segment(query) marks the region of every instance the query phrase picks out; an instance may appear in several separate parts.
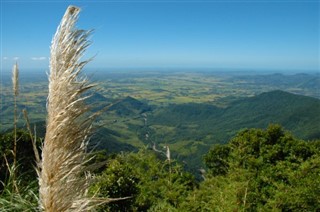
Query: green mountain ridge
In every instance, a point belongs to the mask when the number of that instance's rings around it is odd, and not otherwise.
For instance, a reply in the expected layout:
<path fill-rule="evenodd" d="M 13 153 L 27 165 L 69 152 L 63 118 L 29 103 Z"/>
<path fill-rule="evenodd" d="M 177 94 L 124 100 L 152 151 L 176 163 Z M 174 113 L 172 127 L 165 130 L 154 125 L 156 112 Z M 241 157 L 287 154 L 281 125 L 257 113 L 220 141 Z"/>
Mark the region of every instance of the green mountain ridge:
<path fill-rule="evenodd" d="M 132 97 L 128 96 L 118 101 L 112 105 L 109 109 L 109 111 L 114 111 L 120 116 L 126 116 L 135 115 L 150 111 L 151 109 L 151 107 L 147 104 Z"/>
<path fill-rule="evenodd" d="M 278 90 L 277 91 L 267 92 L 254 97 L 247 98 L 234 102 L 231 106 L 226 109 L 221 118 L 232 120 L 234 125 L 242 126 L 248 128 L 253 128 L 266 127 L 266 124 L 273 123 L 278 123 L 284 126 L 288 130 L 292 130 L 297 137 L 305 139 L 311 139 L 318 138 L 320 129 L 319 125 L 320 121 L 320 100 L 310 97 L 302 96 Z"/>
<path fill-rule="evenodd" d="M 232 131 L 237 131 L 244 128 L 264 128 L 271 123 L 278 123 L 282 125 L 287 129 L 293 131 L 296 136 L 301 138 L 308 139 L 318 138 L 320 118 L 318 114 L 320 114 L 320 100 L 310 97 L 302 96 L 278 90 L 260 94 L 256 96 L 241 99 L 234 102 L 226 108 L 221 108 L 210 105 L 190 103 L 189 104 L 173 105 L 163 108 L 159 112 L 155 112 L 150 120 L 149 124 L 175 126 L 189 124 L 198 125 L 198 131 L 209 131 L 218 133 Z M 224 136 L 224 140 L 229 139 Z"/>
<path fill-rule="evenodd" d="M 278 90 L 267 92 L 253 97 L 249 97 L 234 101 L 227 108 L 221 108 L 211 105 L 189 103 L 189 104 L 172 105 L 160 109 L 149 116 L 149 128 L 153 129 L 151 139 L 162 144 L 169 144 L 180 159 L 185 161 L 192 166 L 199 166 L 202 160 L 201 156 L 206 152 L 211 145 L 219 143 L 225 143 L 238 132 L 242 129 L 251 128 L 266 128 L 269 124 L 274 123 L 281 124 L 286 130 L 290 130 L 297 138 L 310 140 L 320 138 L 320 100 L 315 98 L 298 95 Z M 165 130 L 170 128 L 170 132 Z"/>

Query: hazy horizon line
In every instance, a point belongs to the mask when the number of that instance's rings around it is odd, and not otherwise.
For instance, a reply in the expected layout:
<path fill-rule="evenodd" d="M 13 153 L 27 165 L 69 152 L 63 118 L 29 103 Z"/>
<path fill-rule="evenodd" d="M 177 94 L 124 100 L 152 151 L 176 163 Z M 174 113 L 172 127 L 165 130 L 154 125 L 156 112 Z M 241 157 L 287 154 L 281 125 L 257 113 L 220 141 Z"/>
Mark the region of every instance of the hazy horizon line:
<path fill-rule="evenodd" d="M 102 71 L 108 71 L 106 72 L 115 71 L 119 71 L 123 72 L 130 71 L 146 71 L 150 72 L 155 71 L 165 71 L 163 72 L 169 71 L 202 72 L 249 72 L 254 73 L 252 72 L 259 73 L 285 73 L 289 74 L 306 73 L 320 73 L 320 69 L 316 70 L 317 69 L 284 69 L 278 68 L 280 69 L 274 68 L 238 68 L 216 67 L 161 67 L 153 66 L 155 67 L 149 66 L 151 67 L 89 67 L 85 68 L 85 71 L 93 72 Z M 49 68 L 26 68 L 20 67 L 21 72 L 42 72 L 46 73 L 49 72 Z M 10 68 L 0 68 L 0 73 L 11 73 L 12 69 Z"/>

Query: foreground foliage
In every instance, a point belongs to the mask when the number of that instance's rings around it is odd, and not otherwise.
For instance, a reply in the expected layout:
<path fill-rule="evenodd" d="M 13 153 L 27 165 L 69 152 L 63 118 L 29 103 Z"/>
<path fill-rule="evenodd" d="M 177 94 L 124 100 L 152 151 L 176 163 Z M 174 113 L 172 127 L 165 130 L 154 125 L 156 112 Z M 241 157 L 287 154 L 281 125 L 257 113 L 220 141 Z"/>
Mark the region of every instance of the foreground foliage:
<path fill-rule="evenodd" d="M 206 163 L 209 168 L 209 179 L 202 184 L 216 184 L 213 189 L 217 193 L 223 193 L 223 195 L 228 195 L 225 199 L 234 199 L 228 203 L 236 208 L 242 208 L 250 211 L 263 210 L 304 211 L 316 211 L 320 209 L 320 141 L 308 142 L 295 139 L 290 133 L 286 132 L 278 125 L 270 125 L 267 130 L 253 129 L 242 131 L 225 146 L 214 146 L 204 158 Z M 201 189 L 195 192 L 196 197 L 189 205 L 196 207 L 197 202 L 205 202 L 206 207 L 212 208 L 219 204 L 219 202 L 205 201 L 201 192 L 209 193 L 214 191 L 208 191 L 209 186 L 203 186 Z"/>
<path fill-rule="evenodd" d="M 95 182 L 90 189 L 91 194 L 105 198 L 131 197 L 99 207 L 97 211 L 237 211 L 241 210 L 250 211 L 320 211 L 320 141 L 305 141 L 297 139 L 277 125 L 270 125 L 266 130 L 256 129 L 249 129 L 241 131 L 227 145 L 216 145 L 203 157 L 207 170 L 203 181 L 197 182 L 194 176 L 184 171 L 183 167 L 178 162 L 167 160 L 165 156 L 151 150 L 143 149 L 136 153 L 123 153 L 115 155 L 107 155 L 103 152 L 95 153 L 96 158 L 90 163 L 104 165 L 94 172 Z M 37 184 L 30 181 L 30 171 L 34 170 L 30 167 L 28 177 L 23 177 L 23 173 L 19 170 L 19 194 L 13 193 L 10 179 L 2 180 L 2 188 L 0 192 L 0 207 L 5 208 L 9 211 L 37 211 Z M 7 140 L 12 138 L 12 133 L 0 135 L 1 157 L 5 154 L 9 154 L 10 144 Z M 19 131 L 18 155 L 25 154 L 33 155 L 31 145 L 25 148 L 25 152 L 20 151 L 24 133 Z M 20 165 L 30 163 L 35 159 L 31 158 L 27 161 L 19 159 Z"/>
<path fill-rule="evenodd" d="M 250 129 L 239 132 L 227 145 L 215 145 L 204 157 L 204 161 L 208 169 L 204 181 L 197 184 L 193 176 L 185 172 L 178 163 L 171 164 L 172 171 L 170 172 L 170 164 L 162 159 L 153 152 L 144 150 L 137 153 L 121 154 L 109 160 L 107 167 L 97 178 L 97 183 L 92 189 L 100 195 L 111 197 L 128 196 L 132 198 L 123 202 L 117 202 L 109 205 L 102 210 L 119 211 L 161 211 L 165 210 L 174 211 L 235 211 L 239 210 L 254 211 L 316 211 L 320 209 L 320 141 L 309 141 L 297 140 L 289 133 L 284 131 L 280 125 L 270 125 L 266 130 L 256 129 Z"/>
<path fill-rule="evenodd" d="M 36 165 L 30 136 L 27 131 L 17 130 L 17 160 L 18 164 L 15 168 L 13 161 L 14 159 L 12 153 L 14 136 L 14 132 L 11 132 L 0 134 L 0 207 L 1 211 L 37 211 L 38 207 L 38 186 L 37 177 L 35 169 Z M 39 147 L 42 144 L 38 138 L 37 143 Z M 13 179 L 14 173 L 18 175 L 17 179 Z M 15 186 L 19 187 L 17 193 Z"/>
<path fill-rule="evenodd" d="M 142 211 L 153 210 L 157 211 L 161 209 L 177 208 L 184 200 L 184 198 L 196 185 L 194 177 L 190 174 L 183 171 L 182 167 L 177 163 L 159 158 L 160 156 L 149 150 L 142 150 L 137 153 L 121 154 L 117 155 L 114 159 L 109 160 L 107 167 L 97 178 L 97 183 L 92 188 L 92 192 L 97 193 L 102 196 L 115 197 L 131 197 L 130 199 L 120 202 L 116 202 L 105 206 L 102 210 L 119 211 Z"/>
<path fill-rule="evenodd" d="M 0 181 L 6 184 L 9 183 L 11 175 L 9 174 L 12 172 L 11 169 L 15 169 L 16 172 L 20 179 L 20 183 L 22 183 L 22 186 L 26 185 L 35 180 L 37 177 L 34 167 L 36 166 L 35 158 L 32 146 L 32 142 L 29 133 L 26 131 L 21 130 L 17 130 L 17 160 L 19 165 L 14 168 L 12 164 L 13 164 L 14 158 L 12 153 L 14 136 L 14 132 L 10 132 L 2 134 L 0 134 Z M 37 144 L 40 149 L 41 142 L 40 139 L 37 139 Z M 3 184 L 0 184 L 0 193 L 4 189 Z"/>

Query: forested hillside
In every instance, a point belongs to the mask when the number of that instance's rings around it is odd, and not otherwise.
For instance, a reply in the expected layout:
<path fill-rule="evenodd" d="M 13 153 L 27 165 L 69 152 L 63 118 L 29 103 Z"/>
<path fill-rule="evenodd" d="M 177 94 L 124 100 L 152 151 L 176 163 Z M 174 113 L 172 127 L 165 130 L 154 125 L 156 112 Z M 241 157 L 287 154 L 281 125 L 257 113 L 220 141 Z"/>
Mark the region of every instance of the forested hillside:
<path fill-rule="evenodd" d="M 214 145 L 201 156 L 205 163 L 205 168 L 198 171 L 202 175 L 201 179 L 196 180 L 195 176 L 184 169 L 184 165 L 166 153 L 166 149 L 160 152 L 150 149 L 141 149 L 137 152 L 129 152 L 109 155 L 102 151 L 92 153 L 90 157 L 94 156 L 90 164 L 100 168 L 94 170 L 95 182 L 90 189 L 90 193 L 103 197 L 129 197 L 131 198 L 110 203 L 100 207 L 97 211 L 233 211 L 237 210 L 258 211 L 320 211 L 320 177 L 320 141 L 306 141 L 298 139 L 278 125 L 271 125 L 266 129 L 249 129 L 241 131 L 224 145 Z M 13 133 L 4 134 L 0 135 L 0 154 L 7 157 L 0 160 L 0 180 L 4 183 L 0 190 L 0 207 L 10 211 L 18 207 L 22 210 L 33 210 L 37 208 L 37 199 L 38 185 L 35 180 L 35 171 L 32 167 L 34 159 L 30 140 L 27 133 L 19 131 L 18 153 L 20 166 L 18 166 L 20 194 L 19 198 L 10 199 L 10 175 L 6 165 L 7 161 L 12 163 L 12 157 L 10 153 L 12 146 Z"/>
<path fill-rule="evenodd" d="M 188 161 L 192 166 L 201 164 L 199 155 L 204 153 L 209 145 L 219 143 L 225 143 L 241 129 L 250 128 L 265 128 L 271 123 L 279 123 L 286 129 L 292 131 L 293 134 L 299 138 L 309 140 L 320 138 L 320 129 L 319 125 L 320 121 L 320 100 L 314 98 L 297 95 L 281 91 L 272 91 L 248 98 L 244 98 L 231 103 L 227 108 L 221 108 L 211 105 L 189 103 L 189 104 L 171 105 L 154 112 L 149 119 L 149 127 L 151 130 L 151 137 L 154 141 L 158 141 L 160 137 L 163 145 L 166 143 L 172 145 L 172 149 L 178 153 L 182 160 Z"/>

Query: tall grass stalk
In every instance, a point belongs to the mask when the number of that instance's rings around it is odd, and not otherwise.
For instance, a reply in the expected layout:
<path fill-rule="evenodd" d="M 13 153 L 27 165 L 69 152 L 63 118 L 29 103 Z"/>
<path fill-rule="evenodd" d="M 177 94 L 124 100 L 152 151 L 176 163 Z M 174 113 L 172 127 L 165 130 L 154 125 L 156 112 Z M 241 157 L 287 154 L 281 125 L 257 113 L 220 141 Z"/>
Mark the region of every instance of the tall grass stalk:
<path fill-rule="evenodd" d="M 19 94 L 19 71 L 17 62 L 16 62 L 13 67 L 12 72 L 12 81 L 13 87 L 14 105 L 14 134 L 13 157 L 13 163 L 14 171 L 12 174 L 12 178 L 14 187 L 16 191 L 17 192 L 18 192 L 18 188 L 16 182 L 16 177 L 17 159 L 17 98 Z"/>
<path fill-rule="evenodd" d="M 169 182 L 171 186 L 172 181 L 171 177 L 172 173 L 171 160 L 171 155 L 170 150 L 168 145 L 164 146 L 166 147 L 166 155 L 169 165 Z"/>
<path fill-rule="evenodd" d="M 81 57 L 90 43 L 87 39 L 91 32 L 75 28 L 80 9 L 74 6 L 69 6 L 66 11 L 63 17 L 51 44 L 50 72 L 49 77 L 49 92 L 47 102 L 47 110 L 48 114 L 45 139 L 42 153 L 41 172 L 39 178 L 40 208 L 45 211 L 83 211 L 87 210 L 92 206 L 91 203 L 95 203 L 99 200 L 94 200 L 86 197 L 88 185 L 85 166 L 86 158 L 86 148 L 88 139 L 91 129 L 92 117 L 85 116 L 88 109 L 84 102 L 87 97 L 83 93 L 94 86 L 83 77 L 79 77 L 81 71 L 88 61 L 80 61 Z"/>
<path fill-rule="evenodd" d="M 23 113 L 26 123 L 27 128 L 29 133 L 30 139 L 32 143 L 33 151 L 35 156 L 37 167 L 36 165 L 36 170 L 39 175 L 40 172 L 40 166 L 41 162 L 39 153 L 37 147 L 36 140 L 36 136 L 33 136 L 33 134 L 31 130 L 30 123 L 27 111 L 26 109 L 23 109 Z M 36 134 L 36 129 L 35 132 Z"/>

